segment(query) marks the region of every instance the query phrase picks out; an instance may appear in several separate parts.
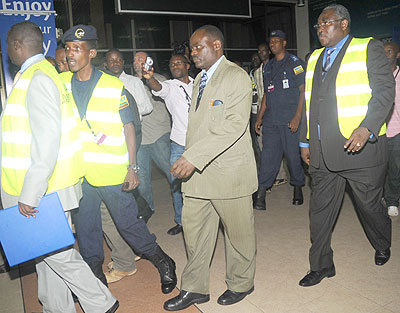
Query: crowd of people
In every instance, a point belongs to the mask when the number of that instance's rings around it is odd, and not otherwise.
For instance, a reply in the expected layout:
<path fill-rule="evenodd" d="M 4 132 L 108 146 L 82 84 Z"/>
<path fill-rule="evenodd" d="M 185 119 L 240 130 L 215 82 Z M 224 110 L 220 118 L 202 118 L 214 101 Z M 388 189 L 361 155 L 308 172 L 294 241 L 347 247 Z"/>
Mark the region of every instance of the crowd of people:
<path fill-rule="evenodd" d="M 134 55 L 134 75 L 125 74 L 123 54 L 116 48 L 106 53 L 102 71 L 91 63 L 97 55 L 97 31 L 92 25 L 77 25 L 66 31 L 53 59 L 45 59 L 42 53 L 43 36 L 38 26 L 30 21 L 13 25 L 6 36 L 9 59 L 20 68 L 15 77 L 12 91 L 4 108 L 1 127 L 1 198 L 3 207 L 18 205 L 21 214 L 27 217 L 41 213 L 36 209 L 45 193 L 57 192 L 67 216 L 73 219 L 80 252 L 71 247 L 37 259 L 38 297 L 45 312 L 75 312 L 74 301 L 79 301 L 85 312 L 116 312 L 120 302 L 109 292 L 108 285 L 136 273 L 136 261 L 142 258 L 149 260 L 159 271 L 162 293 L 170 293 L 177 285 L 175 262 L 158 244 L 146 223 L 155 210 L 151 178 L 153 162 L 166 176 L 172 192 L 175 225 L 166 232 L 170 235 L 184 234 L 187 262 L 182 274 L 180 294 L 164 303 L 164 310 L 176 311 L 210 300 L 209 283 L 210 268 L 218 231 L 221 223 L 225 239 L 227 289 L 216 301 L 221 305 L 230 305 L 240 301 L 253 292 L 256 269 L 256 244 L 253 210 L 267 210 L 267 194 L 272 187 L 289 181 L 293 188 L 292 205 L 302 205 L 306 166 L 311 179 L 310 222 L 311 245 L 309 253 L 310 270 L 299 282 L 300 286 L 309 287 L 335 275 L 331 237 L 348 183 L 362 226 L 375 252 L 375 265 L 384 265 L 390 258 L 391 234 L 391 216 L 397 216 L 400 196 L 400 69 L 396 64 L 400 47 L 394 42 L 382 43 L 374 38 L 357 38 L 350 35 L 351 16 L 343 5 L 332 5 L 323 9 L 314 27 L 322 47 L 310 53 L 307 63 L 286 51 L 286 34 L 280 30 L 272 31 L 252 57 L 250 74 L 224 56 L 224 36 L 216 26 L 204 25 L 193 33 L 188 45 L 179 47 L 168 62 L 172 79 L 167 79 L 146 65 L 150 55 L 142 51 Z M 104 274 L 103 235 L 112 250 L 111 260 Z M 284 162 L 290 171 L 286 177 Z M 0 270 L 8 270 L 5 263 Z"/>

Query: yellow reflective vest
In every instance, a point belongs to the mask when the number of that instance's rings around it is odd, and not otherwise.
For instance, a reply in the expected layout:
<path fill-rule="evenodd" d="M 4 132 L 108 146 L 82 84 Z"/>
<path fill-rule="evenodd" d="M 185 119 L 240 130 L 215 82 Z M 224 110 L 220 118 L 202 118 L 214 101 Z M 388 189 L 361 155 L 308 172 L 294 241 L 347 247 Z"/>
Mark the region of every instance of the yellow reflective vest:
<path fill-rule="evenodd" d="M 70 102 L 70 97 L 63 82 L 54 68 L 47 60 L 42 60 L 28 68 L 22 75 L 12 90 L 5 107 L 2 120 L 2 154 L 1 183 L 4 190 L 8 194 L 17 196 L 21 193 L 26 173 L 31 165 L 31 144 L 32 136 L 30 127 L 29 116 L 26 105 L 26 101 L 27 91 L 34 73 L 38 70 L 42 71 L 51 78 L 58 88 L 60 96 L 61 114 L 61 135 L 59 151 L 57 161 L 53 173 L 48 182 L 48 186 L 47 193 L 63 189 L 76 184 L 83 175 L 82 161 L 81 160 L 82 145 L 79 139 L 79 114 L 74 104 Z"/>
<path fill-rule="evenodd" d="M 350 43 L 346 51 L 340 66 L 336 80 L 336 91 L 338 118 L 340 131 L 343 136 L 348 139 L 352 133 L 361 123 L 364 119 L 368 110 L 368 104 L 372 95 L 367 70 L 367 51 L 368 43 L 373 38 L 353 38 Z M 307 117 L 307 139 L 309 139 L 309 120 L 310 104 L 313 80 L 314 73 L 317 62 L 324 48 L 314 50 L 308 61 L 305 83 L 306 113 Z M 386 125 L 384 123 L 378 135 L 382 135 L 386 133 Z"/>
<path fill-rule="evenodd" d="M 85 177 L 90 184 L 94 186 L 106 186 L 115 185 L 123 183 L 127 172 L 127 167 L 129 163 L 129 156 L 124 133 L 124 126 L 121 120 L 119 112 L 123 83 L 116 77 L 103 73 L 96 86 L 89 101 L 85 115 L 80 124 L 80 138 L 83 144 L 83 161 L 85 173 Z M 61 73 L 68 90 L 71 91 L 72 72 Z M 106 137 L 102 143 L 98 145 L 96 137 L 101 131 Z"/>

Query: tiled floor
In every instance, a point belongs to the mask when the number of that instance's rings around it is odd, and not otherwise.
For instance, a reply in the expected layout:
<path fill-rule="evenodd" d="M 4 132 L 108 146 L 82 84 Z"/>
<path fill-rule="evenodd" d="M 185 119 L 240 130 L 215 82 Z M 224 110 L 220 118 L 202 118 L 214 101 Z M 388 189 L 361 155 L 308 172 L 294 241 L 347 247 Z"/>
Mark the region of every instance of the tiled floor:
<path fill-rule="evenodd" d="M 211 267 L 211 301 L 198 306 L 201 311 L 207 313 L 227 312 L 232 313 L 257 313 L 261 312 L 276 313 L 385 313 L 400 312 L 400 218 L 393 218 L 392 258 L 384 267 L 377 267 L 374 263 L 374 251 L 367 240 L 356 215 L 349 197 L 345 197 L 342 210 L 333 235 L 334 257 L 337 275 L 330 279 L 325 279 L 317 286 L 306 288 L 298 287 L 298 282 L 308 271 L 309 226 L 308 219 L 308 202 L 310 191 L 308 187 L 304 188 L 305 205 L 296 207 L 291 204 L 292 188 L 286 184 L 275 188 L 267 196 L 268 211 L 254 211 L 258 246 L 255 291 L 241 302 L 235 305 L 224 307 L 217 304 L 216 299 L 227 288 L 224 281 L 225 269 L 223 234 L 219 234 L 215 255 Z M 149 228 L 157 235 L 160 246 L 176 260 L 178 280 L 187 261 L 182 235 L 170 236 L 165 233 L 173 224 L 173 210 L 168 187 L 165 178 L 156 173 L 153 183 L 155 194 L 156 214 L 149 220 Z M 0 274 L 0 312 L 9 313 L 23 313 L 19 287 L 19 279 L 9 280 L 8 275 Z M 119 298 L 120 302 L 131 301 L 137 296 L 138 302 L 130 312 L 118 310 L 118 313 L 152 313 L 163 312 L 161 305 L 162 301 L 154 301 L 154 307 L 140 305 L 140 292 L 129 293 L 129 284 L 124 283 L 124 291 Z M 140 276 L 126 278 L 134 282 Z M 111 286 L 116 289 L 118 284 L 123 284 L 123 280 Z M 158 281 L 153 282 L 159 288 Z"/>

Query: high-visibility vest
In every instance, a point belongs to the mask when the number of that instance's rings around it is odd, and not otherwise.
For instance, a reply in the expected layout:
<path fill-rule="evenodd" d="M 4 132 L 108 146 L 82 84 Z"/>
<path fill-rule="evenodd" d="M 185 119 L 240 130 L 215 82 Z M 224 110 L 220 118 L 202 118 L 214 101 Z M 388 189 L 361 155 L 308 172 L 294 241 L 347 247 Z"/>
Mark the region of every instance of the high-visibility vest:
<path fill-rule="evenodd" d="M 90 184 L 94 186 L 106 186 L 115 185 L 123 183 L 127 173 L 127 167 L 129 163 L 129 156 L 124 133 L 124 126 L 121 119 L 119 111 L 121 100 L 121 95 L 123 88 L 123 83 L 116 77 L 103 73 L 92 93 L 85 115 L 81 122 L 80 129 L 80 138 L 83 144 L 83 158 L 85 173 L 85 177 Z M 68 90 L 71 91 L 72 72 L 61 73 Z M 101 131 L 106 137 L 102 144 L 97 144 L 96 137 Z"/>
<path fill-rule="evenodd" d="M 369 83 L 367 68 L 367 51 L 368 43 L 373 38 L 353 38 L 350 43 L 346 51 L 341 63 L 336 80 L 336 91 L 338 118 L 340 131 L 343 136 L 348 139 L 352 133 L 361 123 L 364 119 L 368 110 L 368 104 L 372 96 L 372 92 Z M 306 113 L 307 117 L 307 139 L 309 139 L 309 118 L 311 94 L 314 74 L 317 62 L 324 48 L 314 50 L 308 61 L 305 82 Z M 386 133 L 386 124 L 383 124 L 378 135 L 382 135 Z"/>
<path fill-rule="evenodd" d="M 56 164 L 53 172 L 48 181 L 48 186 L 47 193 L 63 189 L 76 184 L 83 175 L 82 160 L 82 145 L 79 139 L 79 114 L 74 104 L 69 101 L 71 97 L 68 93 L 65 86 L 54 68 L 47 60 L 43 60 L 29 67 L 22 75 L 12 90 L 5 107 L 2 120 L 2 138 L 1 183 L 4 190 L 8 194 L 17 196 L 21 193 L 27 171 L 31 165 L 31 143 L 32 137 L 28 111 L 26 105 L 26 101 L 27 91 L 34 73 L 39 70 L 48 75 L 57 86 L 60 96 L 61 122 L 61 135 L 59 151 Z"/>

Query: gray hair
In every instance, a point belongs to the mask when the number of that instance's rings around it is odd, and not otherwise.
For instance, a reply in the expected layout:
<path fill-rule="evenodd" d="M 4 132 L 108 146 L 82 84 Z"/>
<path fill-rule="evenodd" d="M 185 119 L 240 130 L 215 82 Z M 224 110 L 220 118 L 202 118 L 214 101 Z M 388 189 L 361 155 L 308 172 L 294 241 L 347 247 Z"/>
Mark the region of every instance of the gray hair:
<path fill-rule="evenodd" d="M 351 23 L 351 21 L 350 14 L 347 8 L 342 5 L 338 4 L 332 4 L 334 5 L 330 5 L 324 8 L 322 12 L 327 11 L 325 10 L 333 9 L 338 17 L 339 18 L 343 20 L 346 19 L 348 22 L 349 27 Z"/>

